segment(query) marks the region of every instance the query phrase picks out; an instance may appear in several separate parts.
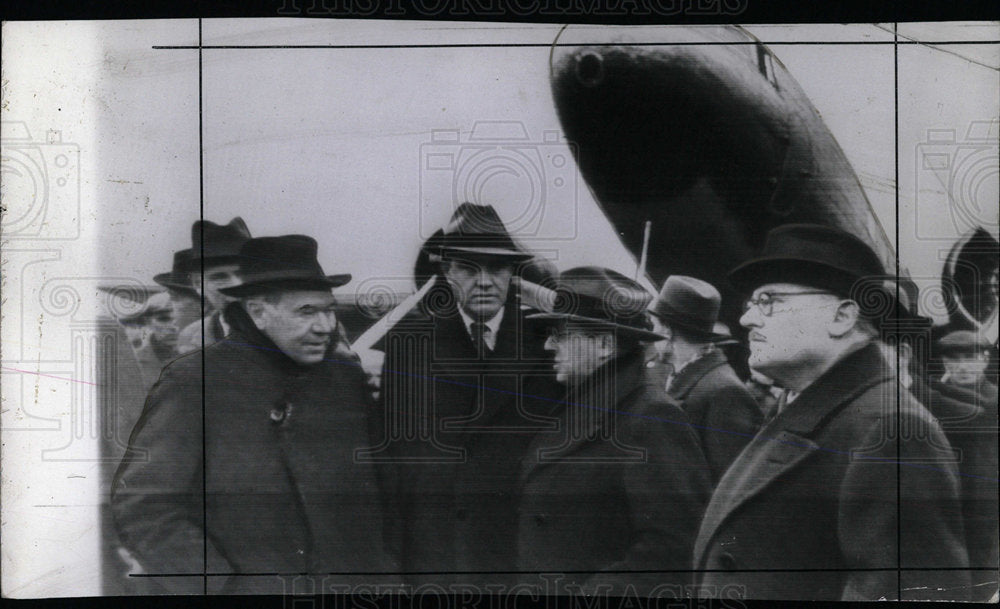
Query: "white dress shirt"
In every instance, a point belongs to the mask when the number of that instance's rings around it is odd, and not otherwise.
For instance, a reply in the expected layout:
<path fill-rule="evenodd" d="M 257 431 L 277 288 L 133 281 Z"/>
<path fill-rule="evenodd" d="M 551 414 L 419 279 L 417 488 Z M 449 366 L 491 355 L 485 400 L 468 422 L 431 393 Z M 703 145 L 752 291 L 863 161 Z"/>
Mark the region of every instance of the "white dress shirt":
<path fill-rule="evenodd" d="M 491 319 L 484 321 L 485 327 L 483 337 L 486 345 L 492 352 L 495 348 L 497 337 L 497 333 L 503 317 L 505 307 L 502 307 Z M 475 343 L 475 337 L 471 327 L 474 322 L 480 321 L 469 316 L 463 309 L 459 308 L 459 312 L 468 333 Z"/>

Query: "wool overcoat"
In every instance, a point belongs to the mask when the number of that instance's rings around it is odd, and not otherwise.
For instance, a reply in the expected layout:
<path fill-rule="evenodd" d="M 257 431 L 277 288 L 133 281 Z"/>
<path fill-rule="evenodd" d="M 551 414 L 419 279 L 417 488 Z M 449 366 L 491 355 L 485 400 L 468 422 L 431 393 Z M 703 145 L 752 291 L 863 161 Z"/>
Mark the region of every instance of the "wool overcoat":
<path fill-rule="evenodd" d="M 448 590 L 450 585 L 513 585 L 516 560 L 516 486 L 521 456 L 534 433 L 555 430 L 554 418 L 544 416 L 561 393 L 554 379 L 551 355 L 544 350 L 546 327 L 525 317 L 530 311 L 518 306 L 513 289 L 504 309 L 492 352 L 478 351 L 443 282 L 434 287 L 423 305 L 399 323 L 386 337 L 382 392 L 383 402 L 373 435 L 381 438 L 380 448 L 372 453 L 391 496 L 390 526 L 409 583 L 417 586 L 432 583 Z"/>
<path fill-rule="evenodd" d="M 801 600 L 856 600 L 941 598 L 961 600 L 968 592 L 967 555 L 963 533 L 959 476 L 947 441 L 936 419 L 899 384 L 872 343 L 841 359 L 765 425 L 723 475 L 706 510 L 695 545 L 693 566 L 699 573 L 699 593 L 703 596 Z"/>
<path fill-rule="evenodd" d="M 149 574 L 178 574 L 152 579 L 172 592 L 200 594 L 206 585 L 208 592 L 281 594 L 289 592 L 293 573 L 315 574 L 314 584 L 333 592 L 340 585 L 398 583 L 398 576 L 324 576 L 332 572 L 398 573 L 398 565 L 384 547 L 382 501 L 373 466 L 355 461 L 354 450 L 371 445 L 367 417 L 371 408 L 362 372 L 354 361 L 328 361 L 302 368 L 286 356 L 246 319 L 239 320 L 230 336 L 206 348 L 182 357 L 167 366 L 150 393 L 113 482 L 111 506 L 120 539 Z"/>
<path fill-rule="evenodd" d="M 537 433 L 523 460 L 520 483 L 518 565 L 524 582 L 535 585 L 541 594 L 679 597 L 690 591 L 690 558 L 697 526 L 711 489 L 707 465 L 687 416 L 678 404 L 667 396 L 658 380 L 646 372 L 641 352 L 613 360 L 567 391 L 563 404 L 557 404 L 551 411 L 558 421 L 558 433 Z M 531 575 L 533 571 L 559 575 L 558 590 L 551 579 Z"/>

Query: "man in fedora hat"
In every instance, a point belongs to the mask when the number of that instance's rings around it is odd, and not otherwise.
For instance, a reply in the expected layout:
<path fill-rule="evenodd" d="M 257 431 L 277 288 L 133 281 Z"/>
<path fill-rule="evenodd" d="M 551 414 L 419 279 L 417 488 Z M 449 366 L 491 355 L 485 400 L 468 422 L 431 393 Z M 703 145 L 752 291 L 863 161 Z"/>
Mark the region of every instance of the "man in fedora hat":
<path fill-rule="evenodd" d="M 669 597 L 687 595 L 691 550 L 697 525 L 711 489 L 707 466 L 690 421 L 677 402 L 668 397 L 662 386 L 645 372 L 645 349 L 650 342 L 664 339 L 654 331 L 645 311 L 652 296 L 636 282 L 612 270 L 596 267 L 581 267 L 562 272 L 557 283 L 554 311 L 531 316 L 552 325 L 546 348 L 554 352 L 556 377 L 566 388 L 561 400 L 551 403 L 547 414 L 557 419 L 557 433 L 537 433 L 524 455 L 520 478 L 518 570 L 524 573 L 523 583 L 538 585 L 542 581 L 531 572 L 565 573 L 558 592 L 540 588 L 545 594 L 595 594 Z"/>
<path fill-rule="evenodd" d="M 196 350 L 222 339 L 228 332 L 228 325 L 222 314 L 227 304 L 236 300 L 232 297 L 221 291 L 238 283 L 238 257 L 241 247 L 251 237 L 243 218 L 235 217 L 226 226 L 205 220 L 196 221 L 192 227 L 192 245 L 189 255 L 184 256 L 178 271 L 188 275 L 191 287 L 204 302 L 205 317 L 189 324 L 181 330 L 178 340 L 178 351 L 182 354 Z"/>
<path fill-rule="evenodd" d="M 680 403 L 694 424 L 711 471 L 712 482 L 717 482 L 732 461 L 758 430 L 762 417 L 759 405 L 740 380 L 717 343 L 722 337 L 714 331 L 721 305 L 721 294 L 711 284 L 692 277 L 676 275 L 667 278 L 659 295 L 650 308 L 655 330 L 667 339 L 655 344 L 661 360 L 667 371 L 665 386 L 669 395 Z"/>
<path fill-rule="evenodd" d="M 326 591 L 340 586 L 393 584 L 393 575 L 348 576 L 340 573 L 394 573 L 399 568 L 384 547 L 382 501 L 372 464 L 354 462 L 354 450 L 369 444 L 367 415 L 370 409 L 362 371 L 354 361 L 338 361 L 326 356 L 335 341 L 336 320 L 331 289 L 348 283 L 350 275 L 326 275 L 316 259 L 317 242 L 302 235 L 250 239 L 240 250 L 241 283 L 222 292 L 236 299 L 225 311 L 232 330 L 226 338 L 168 365 L 149 396 L 112 486 L 112 510 L 121 540 L 153 580 L 176 592 L 285 593 L 289 577 L 311 573 Z"/>
<path fill-rule="evenodd" d="M 930 410 L 940 424 L 955 455 L 961 475 L 962 518 L 969 557 L 971 587 L 969 600 L 987 602 L 997 593 L 1000 564 L 1000 543 L 998 539 L 998 516 L 1000 509 L 998 490 L 997 395 L 984 395 L 971 387 L 942 382 L 928 368 L 932 320 L 918 314 L 913 304 L 918 292 L 904 289 L 891 280 L 885 283 L 887 297 L 893 302 L 881 326 L 882 347 L 887 365 L 896 372 L 900 383 Z"/>
<path fill-rule="evenodd" d="M 968 561 L 961 527 L 958 472 L 942 431 L 932 415 L 907 392 L 884 362 L 877 343 L 879 311 L 871 305 L 886 301 L 878 295 L 885 272 L 879 259 L 865 241 L 838 229 L 816 225 L 784 225 L 769 232 L 762 255 L 739 266 L 730 275 L 731 282 L 750 296 L 740 323 L 749 330 L 750 365 L 790 391 L 788 399 L 733 462 L 716 487 L 701 524 L 695 546 L 693 567 L 699 574 L 699 594 L 712 596 L 737 588 L 747 598 L 813 600 L 963 598 L 968 592 Z M 920 434 L 899 434 L 899 430 L 921 430 Z"/>
<path fill-rule="evenodd" d="M 558 392 L 551 370 L 551 357 L 543 350 L 544 336 L 542 325 L 528 319 L 512 280 L 533 257 L 516 243 L 492 206 L 463 203 L 455 211 L 450 221 L 425 248 L 429 253 L 418 266 L 418 273 L 435 270 L 438 277 L 419 306 L 389 331 L 384 342 L 385 354 L 378 442 L 366 456 L 378 462 L 393 495 L 398 513 L 397 543 L 411 584 L 506 586 L 514 581 L 516 518 L 514 514 L 517 470 L 523 448 L 536 430 L 550 428 L 553 422 L 532 414 L 545 408 Z"/>
<path fill-rule="evenodd" d="M 175 320 L 179 329 L 185 329 L 197 320 L 200 322 L 201 314 L 201 299 L 197 291 L 193 287 L 189 272 L 185 270 L 191 267 L 191 262 L 194 256 L 194 251 L 189 248 L 174 252 L 172 267 L 170 271 L 158 274 L 153 277 L 154 282 L 166 288 L 169 294 L 174 310 Z"/>

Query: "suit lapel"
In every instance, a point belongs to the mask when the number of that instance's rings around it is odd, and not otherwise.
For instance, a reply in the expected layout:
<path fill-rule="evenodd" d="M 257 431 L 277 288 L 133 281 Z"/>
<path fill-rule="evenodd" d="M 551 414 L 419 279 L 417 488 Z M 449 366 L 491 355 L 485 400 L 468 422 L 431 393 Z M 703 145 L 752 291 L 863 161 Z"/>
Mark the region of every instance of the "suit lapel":
<path fill-rule="evenodd" d="M 774 425 L 768 425 L 752 440 L 720 480 L 705 513 L 695 547 L 696 566 L 700 567 L 704 552 L 719 526 L 731 514 L 743 503 L 754 497 L 770 484 L 819 449 L 815 442 Z"/>
<path fill-rule="evenodd" d="M 882 361 L 877 348 L 872 343 L 848 355 L 802 392 L 796 401 L 770 421 L 744 449 L 720 480 L 705 513 L 695 545 L 695 566 L 701 567 L 709 544 L 722 523 L 742 505 L 757 496 L 763 489 L 798 465 L 821 448 L 812 438 L 825 423 L 859 394 L 874 385 L 885 380 Z"/>

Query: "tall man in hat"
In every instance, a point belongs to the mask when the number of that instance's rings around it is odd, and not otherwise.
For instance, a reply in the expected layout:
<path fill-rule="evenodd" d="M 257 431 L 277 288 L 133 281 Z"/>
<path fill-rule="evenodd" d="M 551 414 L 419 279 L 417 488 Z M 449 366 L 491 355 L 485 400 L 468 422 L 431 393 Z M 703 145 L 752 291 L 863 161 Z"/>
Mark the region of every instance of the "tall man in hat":
<path fill-rule="evenodd" d="M 220 225 L 210 221 L 200 220 L 192 225 L 192 245 L 189 256 L 184 256 L 177 273 L 187 273 L 191 283 L 191 287 L 204 301 L 205 318 L 191 323 L 182 329 L 178 338 L 178 352 L 183 353 L 190 352 L 221 340 L 228 332 L 228 324 L 223 315 L 223 311 L 234 298 L 225 294 L 222 289 L 238 284 L 238 255 L 242 246 L 251 237 L 243 218 L 235 217 L 226 225 Z"/>
<path fill-rule="evenodd" d="M 551 358 L 544 350 L 544 327 L 528 318 L 512 280 L 531 258 L 513 239 L 492 206 L 463 203 L 456 209 L 450 222 L 430 244 L 432 262 L 437 265 L 438 277 L 419 306 L 388 333 L 385 342 L 385 359 L 382 380 L 383 418 L 375 432 L 382 440 L 364 457 L 378 461 L 389 486 L 395 490 L 396 530 L 404 571 L 436 573 L 407 576 L 411 584 L 465 585 L 511 585 L 516 556 L 515 490 L 519 461 L 525 445 L 539 429 L 552 429 L 552 421 L 534 414 L 547 408 L 559 389 L 552 377 Z"/>
<path fill-rule="evenodd" d="M 294 235 L 247 240 L 240 252 L 240 284 L 225 288 L 223 293 L 239 300 L 227 306 L 226 319 L 232 330 L 226 338 L 169 364 L 151 393 L 112 485 L 112 510 L 121 541 L 154 580 L 174 592 L 288 593 L 286 585 L 298 574 L 312 574 L 314 590 L 336 591 L 342 585 L 394 583 L 379 575 L 350 577 L 339 572 L 392 573 L 399 569 L 384 548 L 380 494 L 372 464 L 354 462 L 354 450 L 369 444 L 367 415 L 371 408 L 360 367 L 326 358 L 337 326 L 331 289 L 349 282 L 350 275 L 325 275 L 316 258 L 317 243 L 309 237 Z"/>
<path fill-rule="evenodd" d="M 558 420 L 557 433 L 537 433 L 525 454 L 520 477 L 518 564 L 524 583 L 535 583 L 542 594 L 680 597 L 688 595 L 690 557 L 697 525 L 712 488 L 707 466 L 691 423 L 679 405 L 644 368 L 647 344 L 665 338 L 653 331 L 645 309 L 653 297 L 637 283 L 610 269 L 580 266 L 559 275 L 554 311 L 531 316 L 553 324 L 545 347 L 554 352 L 556 377 L 566 387 L 561 401 L 550 403 L 548 414 Z M 554 591 L 531 572 L 565 573 Z"/>
<path fill-rule="evenodd" d="M 666 390 L 671 397 L 680 402 L 695 426 L 709 466 L 713 483 L 717 482 L 733 460 L 758 430 L 762 417 L 761 408 L 729 364 L 725 354 L 717 345 L 721 337 L 714 332 L 721 304 L 721 295 L 713 285 L 696 278 L 676 275 L 668 277 L 658 297 L 650 308 L 655 330 L 668 338 L 655 344 L 662 363 L 667 367 Z"/>
<path fill-rule="evenodd" d="M 769 232 L 761 257 L 744 263 L 730 274 L 731 281 L 750 296 L 741 322 L 749 331 L 750 365 L 790 391 L 787 401 L 739 455 L 717 485 L 700 527 L 694 553 L 701 595 L 718 595 L 734 589 L 751 599 L 852 600 L 943 598 L 961 600 L 968 592 L 968 562 L 961 523 L 958 472 L 942 430 L 929 412 L 901 387 L 879 352 L 875 312 L 866 307 L 873 299 L 861 287 L 885 276 L 881 262 L 867 243 L 841 230 L 817 225 L 785 225 Z"/>

